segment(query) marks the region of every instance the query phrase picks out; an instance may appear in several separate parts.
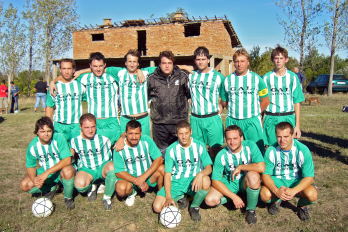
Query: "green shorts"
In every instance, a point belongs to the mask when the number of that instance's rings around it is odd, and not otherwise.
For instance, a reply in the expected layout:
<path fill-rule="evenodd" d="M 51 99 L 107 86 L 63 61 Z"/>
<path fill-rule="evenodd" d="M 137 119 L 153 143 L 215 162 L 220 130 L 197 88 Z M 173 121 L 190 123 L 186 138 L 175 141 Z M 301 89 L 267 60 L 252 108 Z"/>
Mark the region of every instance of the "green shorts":
<path fill-rule="evenodd" d="M 60 123 L 58 122 L 54 122 L 54 131 L 55 133 L 59 133 L 63 135 L 66 139 L 68 141 L 69 141 L 70 135 L 72 131 L 81 131 L 79 123 L 67 124 Z"/>
<path fill-rule="evenodd" d="M 239 126 L 242 130 L 244 135 L 244 140 L 250 140 L 255 142 L 259 148 L 262 154 L 264 150 L 264 145 L 263 136 L 264 138 L 261 120 L 261 115 L 246 119 L 236 119 L 229 117 L 226 118 L 226 128 L 231 125 L 235 125 Z"/>
<path fill-rule="evenodd" d="M 228 189 L 232 192 L 236 194 L 239 192 L 245 194 L 245 189 L 244 191 L 243 185 L 245 177 L 245 174 L 240 180 L 232 182 L 232 180 L 228 180 L 226 177 L 223 177 L 220 181 L 224 184 L 225 184 Z"/>
<path fill-rule="evenodd" d="M 120 134 L 121 134 L 120 124 L 119 123 L 118 118 L 115 117 L 113 118 L 97 119 L 96 122 L 97 129 L 102 130 L 113 130 L 111 131 L 116 132 Z"/>
<path fill-rule="evenodd" d="M 294 128 L 295 126 L 296 121 L 295 118 L 295 114 L 291 115 L 283 116 L 279 116 L 265 115 L 264 122 L 264 136 L 265 144 L 268 145 L 272 145 L 277 142 L 275 128 L 278 123 L 283 122 L 289 122 Z"/>
<path fill-rule="evenodd" d="M 151 184 L 150 180 L 151 176 L 145 181 L 147 183 L 149 187 L 153 187 L 157 186 L 157 182 L 156 182 L 152 184 Z M 132 184 L 132 188 L 136 190 L 139 189 L 141 189 L 136 185 L 134 185 L 134 184 L 130 182 Z M 117 182 L 117 181 L 122 180 L 124 179 L 117 178 L 117 179 L 116 184 Z"/>
<path fill-rule="evenodd" d="M 91 175 L 92 175 L 93 180 L 92 184 L 93 183 L 99 180 L 105 180 L 105 179 L 102 175 L 102 171 L 104 167 L 108 162 L 112 162 L 113 161 L 108 161 L 106 162 L 104 162 L 98 169 L 94 170 L 84 167 L 82 167 L 78 168 L 78 172 L 83 171 Z"/>
<path fill-rule="evenodd" d="M 184 194 L 189 194 L 187 195 L 193 196 L 195 195 L 195 191 L 192 190 L 192 183 L 194 179 L 194 177 L 190 177 L 192 178 L 186 178 L 182 179 L 181 178 L 179 182 L 174 181 L 174 183 L 172 180 L 171 187 L 171 193 L 172 199 L 173 199 Z M 165 195 L 166 197 L 164 185 L 157 194 L 158 195 L 165 197 Z"/>
<path fill-rule="evenodd" d="M 223 145 L 224 139 L 224 132 L 223 123 L 220 115 L 216 115 L 211 117 L 203 118 L 196 117 L 191 115 L 190 118 L 190 122 L 192 130 L 192 138 L 202 141 L 210 147 L 219 147 Z"/>
<path fill-rule="evenodd" d="M 50 174 L 46 180 L 45 181 L 45 185 L 52 186 L 53 186 L 59 183 L 63 183 L 62 182 L 60 178 L 60 171 L 58 171 L 58 172 Z M 42 167 L 41 167 L 36 170 L 38 176 L 39 175 L 40 175 L 45 172 L 44 168 Z"/>
<path fill-rule="evenodd" d="M 148 116 L 140 119 L 136 119 L 141 125 L 142 133 L 144 136 L 144 134 L 149 136 L 150 137 L 151 137 L 150 130 L 150 117 Z M 126 124 L 132 119 L 128 119 L 122 116 L 120 121 L 121 125 L 121 133 L 125 132 L 126 130 Z"/>
<path fill-rule="evenodd" d="M 292 180 L 288 180 L 280 179 L 275 176 L 271 176 L 272 179 L 277 188 L 280 188 L 282 186 L 290 188 L 292 188 L 298 185 L 303 178 L 294 179 Z"/>

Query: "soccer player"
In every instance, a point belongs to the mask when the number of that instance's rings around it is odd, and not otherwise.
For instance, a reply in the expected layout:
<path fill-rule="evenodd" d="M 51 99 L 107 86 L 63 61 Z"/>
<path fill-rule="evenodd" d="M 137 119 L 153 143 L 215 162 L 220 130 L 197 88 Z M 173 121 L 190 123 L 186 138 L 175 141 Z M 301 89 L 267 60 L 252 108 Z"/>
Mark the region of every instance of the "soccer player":
<path fill-rule="evenodd" d="M 114 194 L 116 178 L 114 170 L 114 165 L 112 161 L 112 145 L 120 135 L 115 131 L 96 129 L 96 117 L 92 114 L 88 113 L 82 115 L 80 118 L 80 125 L 81 131 L 73 132 L 70 140 L 71 152 L 78 155 L 78 171 L 76 175 L 74 184 L 79 193 L 83 193 L 88 191 L 87 197 L 90 202 L 96 200 L 97 196 L 97 192 L 96 185 L 94 183 L 99 180 L 105 181 L 105 193 L 103 199 L 103 205 L 105 210 L 112 210 L 111 197 Z"/>
<path fill-rule="evenodd" d="M 246 205 L 241 198 L 236 194 L 239 192 L 245 193 L 247 197 L 246 212 L 246 220 L 249 224 L 253 224 L 257 222 L 257 217 L 255 211 L 260 191 L 260 174 L 264 172 L 265 168 L 265 164 L 262 155 L 255 142 L 249 140 L 244 140 L 242 130 L 236 125 L 230 125 L 225 129 L 225 134 L 227 146 L 223 150 L 219 152 L 215 160 L 212 177 L 212 186 L 205 200 L 206 204 L 210 206 L 214 206 L 226 203 L 228 199 L 231 199 L 237 209 L 242 208 Z"/>
<path fill-rule="evenodd" d="M 62 134 L 52 132 L 54 131 L 53 123 L 51 119 L 47 117 L 42 117 L 36 122 L 34 134 L 38 135 L 32 140 L 27 149 L 26 158 L 27 176 L 24 177 L 20 184 L 20 188 L 24 191 L 32 194 L 41 193 L 45 193 L 45 197 L 46 197 L 52 200 L 56 192 L 57 188 L 56 184 L 62 183 L 64 188 L 65 206 L 70 209 L 74 209 L 75 205 L 73 199 L 75 169 L 71 164 L 72 156 L 67 143 L 67 142 Z M 37 161 L 41 168 L 36 169 Z"/>
<path fill-rule="evenodd" d="M 210 147 L 210 154 L 213 160 L 220 150 L 223 143 L 223 123 L 220 115 L 219 114 L 220 109 L 219 106 L 218 99 L 221 92 L 222 83 L 224 79 L 223 75 L 209 67 L 210 58 L 209 51 L 206 47 L 198 47 L 194 52 L 194 62 L 198 69 L 198 70 L 189 75 L 189 85 L 191 92 L 191 113 L 190 122 L 192 129 L 192 137 L 205 143 Z"/>
<path fill-rule="evenodd" d="M 113 160 L 115 173 L 118 179 L 115 187 L 117 195 L 120 197 L 127 197 L 125 203 L 128 207 L 133 205 L 137 194 L 137 190 L 144 192 L 146 192 L 150 186 L 154 188 L 157 184 L 159 191 L 163 186 L 164 168 L 163 159 L 159 150 L 151 138 L 146 135 L 142 135 L 142 128 L 140 122 L 131 119 L 126 126 L 126 138 L 123 151 L 114 152 Z"/>
<path fill-rule="evenodd" d="M 157 194 L 153 206 L 155 212 L 160 213 L 163 208 L 171 205 L 175 206 L 175 202 L 179 201 L 179 208 L 183 209 L 188 205 L 187 200 L 184 194 L 194 196 L 192 203 L 189 210 L 192 220 L 197 221 L 201 220 L 201 216 L 199 212 L 199 207 L 208 193 L 211 183 L 209 176 L 212 171 L 212 161 L 204 145 L 201 141 L 191 138 L 192 132 L 190 124 L 186 121 L 180 121 L 175 128 L 178 140 L 168 147 L 165 157 L 165 163 L 164 186 Z"/>
<path fill-rule="evenodd" d="M 79 123 L 79 119 L 82 114 L 82 97 L 86 90 L 85 86 L 81 85 L 81 83 L 73 79 L 73 75 L 75 71 L 76 65 L 74 60 L 70 59 L 63 59 L 59 61 L 60 71 L 63 77 L 56 85 L 57 89 L 57 95 L 55 96 L 48 94 L 46 112 L 46 116 L 51 118 L 54 111 L 54 115 L 53 119 L 55 123 L 54 128 L 55 132 L 63 134 L 67 141 L 68 140 L 72 131 L 76 131 L 80 130 Z"/>
<path fill-rule="evenodd" d="M 221 96 L 221 102 L 222 106 L 228 108 L 227 116 L 225 126 L 233 125 L 237 125 L 243 130 L 243 139 L 254 141 L 257 145 L 263 154 L 264 149 L 263 132 L 262 127 L 261 114 L 270 103 L 267 88 L 265 83 L 261 77 L 255 73 L 248 70 L 250 57 L 246 50 L 243 48 L 236 51 L 233 56 L 233 60 L 236 71 L 228 76 L 224 79 Z"/>
<path fill-rule="evenodd" d="M 275 131 L 275 127 L 280 122 L 290 122 L 294 128 L 295 138 L 300 138 L 301 134 L 300 127 L 300 103 L 305 100 L 299 80 L 296 74 L 288 70 L 285 66 L 289 59 L 287 50 L 279 46 L 273 50 L 271 54 L 271 59 L 274 64 L 274 70 L 264 75 L 263 78 L 270 94 L 270 103 L 265 112 L 264 124 L 265 142 L 266 145 L 272 145 L 277 142 Z"/>
<path fill-rule="evenodd" d="M 268 212 L 273 215 L 277 215 L 278 214 L 281 201 L 290 201 L 296 195 L 300 197 L 297 206 L 298 216 L 303 221 L 308 220 L 310 217 L 307 206 L 313 204 L 317 201 L 318 195 L 317 188 L 313 185 L 314 177 L 314 166 L 311 154 L 307 146 L 295 139 L 293 126 L 288 122 L 282 122 L 277 125 L 275 129 L 277 144 L 269 147 L 266 151 L 265 156 L 266 169 L 262 176 L 263 187 L 262 185 L 260 196 L 263 201 L 267 203 L 272 203 L 268 209 Z"/>

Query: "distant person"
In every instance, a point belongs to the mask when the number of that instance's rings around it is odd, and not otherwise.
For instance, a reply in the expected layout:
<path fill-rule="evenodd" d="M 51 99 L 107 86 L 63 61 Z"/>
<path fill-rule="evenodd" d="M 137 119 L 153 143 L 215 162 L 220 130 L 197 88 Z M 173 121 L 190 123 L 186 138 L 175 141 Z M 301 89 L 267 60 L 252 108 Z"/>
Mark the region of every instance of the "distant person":
<path fill-rule="evenodd" d="M 2 114 L 2 106 L 4 105 L 6 112 L 7 115 L 8 113 L 8 94 L 7 96 L 8 89 L 6 85 L 5 84 L 5 80 L 3 80 L 1 81 L 0 90 L 0 114 Z"/>
<path fill-rule="evenodd" d="M 12 97 L 11 108 L 11 113 L 19 113 L 18 106 L 18 102 L 20 90 L 19 90 L 18 86 L 15 85 L 13 81 L 10 82 L 11 86 L 11 93 Z"/>
<path fill-rule="evenodd" d="M 34 89 L 36 92 L 36 102 L 34 106 L 34 111 L 35 113 L 40 104 L 40 100 L 41 101 L 42 107 L 45 113 L 46 109 L 46 104 L 47 90 L 47 86 L 46 82 L 43 82 L 43 78 L 41 76 L 39 79 L 39 82 L 36 83 Z"/>
<path fill-rule="evenodd" d="M 300 72 L 298 67 L 294 67 L 294 71 L 297 75 L 301 85 L 302 90 L 303 88 L 303 84 L 306 79 L 306 78 L 302 72 Z"/>

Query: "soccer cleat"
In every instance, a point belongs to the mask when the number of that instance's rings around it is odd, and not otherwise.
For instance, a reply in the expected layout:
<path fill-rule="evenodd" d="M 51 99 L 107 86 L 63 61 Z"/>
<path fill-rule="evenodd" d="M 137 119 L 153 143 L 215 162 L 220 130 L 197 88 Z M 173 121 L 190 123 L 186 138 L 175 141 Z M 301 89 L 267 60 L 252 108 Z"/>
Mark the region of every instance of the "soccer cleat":
<path fill-rule="evenodd" d="M 112 206 L 111 201 L 110 199 L 104 199 L 103 202 L 104 209 L 107 211 L 112 210 Z"/>
<path fill-rule="evenodd" d="M 179 208 L 179 209 L 183 210 L 184 209 L 188 206 L 188 202 L 186 194 L 185 197 L 177 201 Z"/>
<path fill-rule="evenodd" d="M 302 221 L 305 221 L 311 218 L 310 217 L 308 210 L 308 207 L 306 206 L 303 207 L 297 206 L 298 215 L 299 217 Z"/>
<path fill-rule="evenodd" d="M 69 209 L 71 210 L 75 208 L 75 206 L 73 198 L 65 198 L 65 206 Z"/>
<path fill-rule="evenodd" d="M 52 200 L 54 197 L 59 187 L 58 186 L 57 184 L 55 190 L 48 192 L 45 194 L 43 195 L 50 200 Z"/>
<path fill-rule="evenodd" d="M 105 191 L 105 185 L 104 184 L 100 184 L 100 185 L 97 192 L 99 194 L 103 194 Z"/>
<path fill-rule="evenodd" d="M 248 224 L 255 224 L 257 221 L 257 217 L 255 211 L 256 210 L 247 210 L 246 212 L 246 216 L 245 218 Z"/>
<path fill-rule="evenodd" d="M 89 202 L 92 202 L 96 200 L 97 198 L 97 190 L 95 187 L 93 191 L 92 192 L 93 186 L 90 191 L 89 191 L 87 195 L 88 197 Z"/>
<path fill-rule="evenodd" d="M 189 210 L 190 215 L 192 220 L 195 221 L 200 221 L 201 219 L 201 215 L 199 211 L 199 207 L 190 207 Z"/>
<path fill-rule="evenodd" d="M 137 192 L 135 191 L 136 192 L 128 196 L 125 202 L 126 205 L 129 206 L 129 207 L 134 205 L 136 194 L 137 196 Z"/>
<path fill-rule="evenodd" d="M 279 202 L 275 202 L 269 206 L 268 211 L 271 215 L 277 215 L 279 213 L 280 203 L 281 202 L 277 203 Z"/>

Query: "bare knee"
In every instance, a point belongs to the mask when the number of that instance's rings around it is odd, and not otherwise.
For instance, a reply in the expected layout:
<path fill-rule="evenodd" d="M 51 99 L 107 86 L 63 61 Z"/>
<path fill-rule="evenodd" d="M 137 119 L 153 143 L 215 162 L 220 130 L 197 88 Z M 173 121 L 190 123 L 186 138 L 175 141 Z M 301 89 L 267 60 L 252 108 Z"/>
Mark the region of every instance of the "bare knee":
<path fill-rule="evenodd" d="M 29 179 L 30 178 L 26 176 L 20 183 L 20 186 L 21 190 L 27 192 L 31 190 L 34 186 L 33 182 Z"/>
<path fill-rule="evenodd" d="M 267 201 L 271 200 L 272 196 L 272 194 L 268 188 L 264 186 L 262 186 L 261 189 L 260 193 L 260 197 L 263 202 L 269 202 Z"/>
<path fill-rule="evenodd" d="M 160 213 L 163 207 L 164 202 L 162 202 L 162 200 L 157 197 L 156 197 L 154 202 L 153 205 L 153 209 L 156 213 Z"/>
<path fill-rule="evenodd" d="M 116 186 L 115 187 L 116 192 L 119 197 L 124 197 L 128 196 L 127 192 L 128 188 L 127 187 L 127 183 L 123 183 L 126 181 L 121 181 L 123 182 L 117 182 Z"/>
<path fill-rule="evenodd" d="M 203 178 L 202 189 L 205 191 L 209 190 L 209 189 L 211 185 L 211 181 L 209 177 L 210 176 L 204 176 Z"/>
<path fill-rule="evenodd" d="M 75 169 L 70 165 L 65 167 L 61 170 L 61 177 L 67 180 L 68 180 L 74 177 L 75 175 Z"/>
<path fill-rule="evenodd" d="M 208 206 L 212 207 L 217 205 L 220 204 L 221 200 L 222 199 L 219 199 L 216 195 L 215 197 L 212 193 L 211 195 L 208 194 L 205 199 L 205 202 Z"/>
<path fill-rule="evenodd" d="M 318 196 L 318 192 L 315 186 L 311 185 L 308 187 L 304 190 L 303 189 L 303 194 L 299 194 L 301 195 L 305 195 L 303 196 L 311 202 L 315 202 L 317 200 Z"/>
<path fill-rule="evenodd" d="M 249 171 L 246 176 L 245 179 L 246 183 L 249 188 L 257 189 L 260 188 L 260 174 L 256 172 L 252 171 Z"/>
<path fill-rule="evenodd" d="M 160 171 L 160 173 L 163 177 L 165 172 L 165 167 L 163 163 L 162 166 L 161 164 L 157 170 L 159 173 Z"/>
<path fill-rule="evenodd" d="M 74 183 L 75 187 L 79 188 L 83 188 L 87 186 L 86 179 L 82 178 L 75 178 Z"/>

